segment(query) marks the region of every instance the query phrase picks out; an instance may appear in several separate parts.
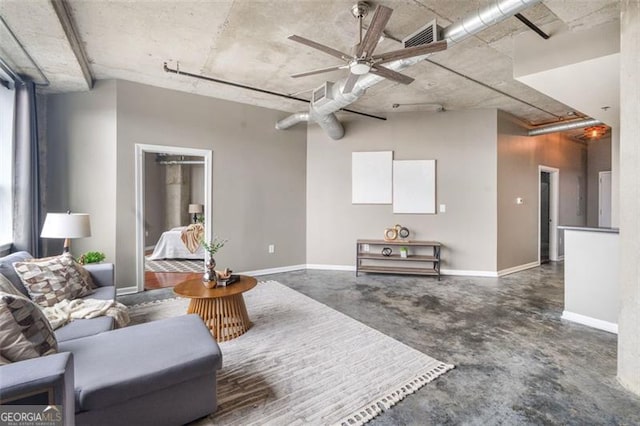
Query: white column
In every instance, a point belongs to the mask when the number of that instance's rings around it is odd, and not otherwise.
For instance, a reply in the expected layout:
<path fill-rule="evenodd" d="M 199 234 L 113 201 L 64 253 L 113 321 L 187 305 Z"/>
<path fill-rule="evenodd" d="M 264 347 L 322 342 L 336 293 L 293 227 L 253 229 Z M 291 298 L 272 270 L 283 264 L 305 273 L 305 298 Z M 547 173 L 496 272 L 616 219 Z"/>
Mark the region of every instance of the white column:
<path fill-rule="evenodd" d="M 620 142 L 620 285 L 621 310 L 619 317 L 618 356 L 618 380 L 629 390 L 640 395 L 640 137 L 640 41 L 640 2 L 636 0 L 621 0 L 621 8 L 620 109 L 621 113 Z"/>

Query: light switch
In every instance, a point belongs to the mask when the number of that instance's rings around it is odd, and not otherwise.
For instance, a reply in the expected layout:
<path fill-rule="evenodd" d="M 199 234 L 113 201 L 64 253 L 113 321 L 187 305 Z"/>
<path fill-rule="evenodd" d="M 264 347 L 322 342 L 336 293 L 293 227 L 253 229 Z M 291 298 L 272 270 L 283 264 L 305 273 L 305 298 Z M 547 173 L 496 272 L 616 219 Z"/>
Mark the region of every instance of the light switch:
<path fill-rule="evenodd" d="M 439 207 L 439 212 L 441 213 L 445 213 L 446 211 L 446 205 L 444 204 L 440 204 Z"/>

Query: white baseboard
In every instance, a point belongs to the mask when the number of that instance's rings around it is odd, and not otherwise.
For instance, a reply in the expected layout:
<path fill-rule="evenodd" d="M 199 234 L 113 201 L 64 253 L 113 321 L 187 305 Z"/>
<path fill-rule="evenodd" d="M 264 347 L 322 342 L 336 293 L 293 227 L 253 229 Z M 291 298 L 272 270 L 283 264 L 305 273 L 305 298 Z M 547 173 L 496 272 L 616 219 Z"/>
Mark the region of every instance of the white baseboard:
<path fill-rule="evenodd" d="M 558 262 L 563 261 L 564 261 L 565 257 L 564 255 L 560 256 L 559 256 L 557 260 Z"/>
<path fill-rule="evenodd" d="M 340 265 L 320 264 L 307 264 L 305 269 L 318 270 L 322 270 L 345 271 L 351 271 L 355 272 L 356 269 L 354 265 Z"/>
<path fill-rule="evenodd" d="M 460 276 L 465 276 L 488 277 L 496 277 L 499 275 L 494 271 L 487 271 L 465 270 L 441 269 L 441 275 Z"/>
<path fill-rule="evenodd" d="M 533 268 L 540 266 L 540 262 L 537 261 L 526 264 L 520 265 L 513 267 L 501 270 L 497 272 L 497 276 L 500 277 L 510 274 Z"/>
<path fill-rule="evenodd" d="M 562 319 L 588 326 L 594 328 L 606 331 L 611 333 L 618 334 L 618 324 L 602 320 L 597 319 L 579 314 L 567 311 L 563 311 L 562 315 Z"/>
<path fill-rule="evenodd" d="M 132 294 L 137 293 L 139 292 L 137 286 L 129 286 L 131 287 L 127 287 L 117 288 L 116 290 L 117 296 Z"/>
<path fill-rule="evenodd" d="M 296 265 L 280 267 L 257 270 L 240 272 L 238 273 L 244 275 L 257 276 L 273 274 L 288 272 L 297 271 L 306 269 L 306 265 L 300 264 L 301 265 Z"/>

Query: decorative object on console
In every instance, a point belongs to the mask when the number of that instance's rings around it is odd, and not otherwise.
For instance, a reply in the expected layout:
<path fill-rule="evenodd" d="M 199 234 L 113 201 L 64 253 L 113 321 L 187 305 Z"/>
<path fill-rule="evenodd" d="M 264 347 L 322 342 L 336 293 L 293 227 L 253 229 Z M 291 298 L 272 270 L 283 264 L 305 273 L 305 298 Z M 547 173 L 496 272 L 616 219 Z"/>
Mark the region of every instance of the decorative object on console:
<path fill-rule="evenodd" d="M 392 249 L 389 247 L 384 247 L 381 252 L 382 255 L 387 257 L 391 256 L 392 252 Z"/>
<path fill-rule="evenodd" d="M 198 215 L 203 213 L 205 207 L 201 204 L 189 204 L 188 208 L 188 212 L 189 214 L 193 214 L 193 223 L 197 223 L 198 221 Z"/>
<path fill-rule="evenodd" d="M 70 239 L 75 238 L 82 238 L 91 236 L 90 218 L 88 214 L 82 213 L 71 213 L 68 210 L 67 213 L 47 213 L 45 221 L 41 233 L 41 238 L 65 238 L 63 253 L 67 253 L 70 249 Z"/>
<path fill-rule="evenodd" d="M 384 239 L 387 241 L 395 241 L 399 237 L 406 240 L 409 237 L 410 233 L 409 229 L 400 225 L 401 224 L 397 224 L 391 228 L 386 228 L 384 232 Z"/>
<path fill-rule="evenodd" d="M 216 263 L 213 257 L 216 252 L 223 247 L 227 240 L 216 237 L 213 241 L 208 242 L 203 238 L 201 241 L 202 246 L 209 255 L 209 259 L 205 261 L 205 272 L 202 279 L 204 286 L 208 288 L 212 288 L 216 287 L 217 283 L 217 275 L 215 269 Z"/>
<path fill-rule="evenodd" d="M 400 256 L 403 258 L 408 258 L 408 248 L 406 247 L 401 247 L 400 252 Z"/>

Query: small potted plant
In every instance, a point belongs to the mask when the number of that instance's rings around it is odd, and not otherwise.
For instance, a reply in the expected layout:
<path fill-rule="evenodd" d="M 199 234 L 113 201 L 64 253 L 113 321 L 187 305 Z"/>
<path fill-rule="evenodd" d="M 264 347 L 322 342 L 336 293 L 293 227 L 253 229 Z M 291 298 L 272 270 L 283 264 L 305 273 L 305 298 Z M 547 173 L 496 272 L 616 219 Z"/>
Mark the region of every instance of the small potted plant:
<path fill-rule="evenodd" d="M 214 288 L 217 283 L 217 276 L 215 270 L 216 263 L 213 256 L 224 246 L 227 241 L 226 239 L 221 239 L 215 236 L 214 240 L 207 242 L 204 238 L 200 241 L 203 247 L 209 254 L 209 258 L 205 264 L 205 272 L 203 276 L 203 284 L 208 288 Z"/>
<path fill-rule="evenodd" d="M 406 247 L 401 247 L 400 250 L 400 256 L 403 258 L 407 258 L 408 256 L 408 248 Z"/>
<path fill-rule="evenodd" d="M 94 263 L 99 263 L 105 260 L 106 257 L 104 253 L 96 251 L 90 251 L 80 256 L 77 261 L 82 265 Z"/>

